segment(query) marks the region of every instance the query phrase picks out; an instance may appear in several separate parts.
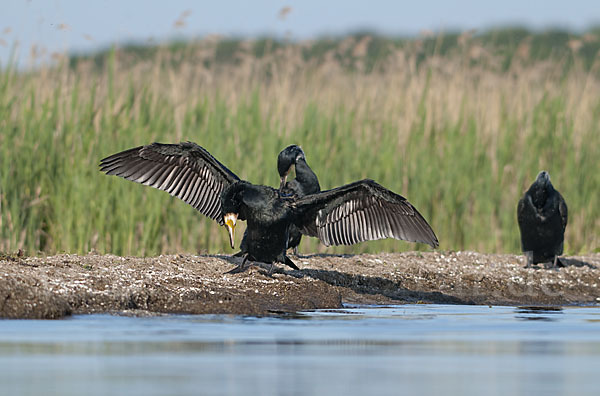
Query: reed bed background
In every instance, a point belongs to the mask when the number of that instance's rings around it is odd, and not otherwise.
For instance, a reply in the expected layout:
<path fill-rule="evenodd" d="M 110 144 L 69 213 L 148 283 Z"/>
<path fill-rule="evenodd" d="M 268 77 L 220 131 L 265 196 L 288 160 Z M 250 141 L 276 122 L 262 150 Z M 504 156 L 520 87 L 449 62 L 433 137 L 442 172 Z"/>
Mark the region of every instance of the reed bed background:
<path fill-rule="evenodd" d="M 600 64 L 596 55 L 598 35 L 590 33 L 558 44 L 558 50 L 536 57 L 535 37 L 523 36 L 509 46 L 488 42 L 469 33 L 455 36 L 451 47 L 442 36 L 398 42 L 365 35 L 321 42 L 283 43 L 266 40 L 228 42 L 212 38 L 194 42 L 139 50 L 116 49 L 94 56 L 71 58 L 56 56 L 56 64 L 20 71 L 8 64 L 0 67 L 0 253 L 23 249 L 30 254 L 93 251 L 123 255 L 153 255 L 163 253 L 230 253 L 225 230 L 168 194 L 98 172 L 99 159 L 121 150 L 155 141 L 172 142 L 191 140 L 203 146 L 235 173 L 251 182 L 277 186 L 276 156 L 282 148 L 293 143 L 301 145 L 324 190 L 363 178 L 371 178 L 409 199 L 432 225 L 444 249 L 489 252 L 519 252 L 520 246 L 516 215 L 517 201 L 542 168 L 549 171 L 554 184 L 567 200 L 570 215 L 565 247 L 568 254 L 597 251 L 600 243 L 600 169 Z M 369 242 L 350 247 L 325 248 L 314 239 L 304 238 L 300 252 L 348 253 L 415 250 L 429 247 L 392 240 Z"/>

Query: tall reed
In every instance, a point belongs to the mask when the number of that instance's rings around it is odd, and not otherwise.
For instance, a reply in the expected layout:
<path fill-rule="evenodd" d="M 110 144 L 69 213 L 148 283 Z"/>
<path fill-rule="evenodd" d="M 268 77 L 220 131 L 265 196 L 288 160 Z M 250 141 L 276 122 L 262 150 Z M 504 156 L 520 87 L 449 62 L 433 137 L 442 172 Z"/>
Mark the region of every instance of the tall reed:
<path fill-rule="evenodd" d="M 597 62 L 589 68 L 576 60 L 567 69 L 561 59 L 530 61 L 519 47 L 507 66 L 488 48 L 466 43 L 456 52 L 442 55 L 435 52 L 423 59 L 418 44 L 387 48 L 388 55 L 368 67 L 364 40 L 347 39 L 325 51 L 319 59 L 304 57 L 304 43 L 275 47 L 256 57 L 250 44 L 237 46 L 234 63 L 216 63 L 218 43 L 210 40 L 178 51 L 158 50 L 148 59 L 135 59 L 131 54 L 113 51 L 100 70 L 91 59 L 70 67 L 65 59 L 59 65 L 25 72 L 4 65 L 0 74 L 0 252 L 25 248 L 29 253 L 80 252 L 94 251 L 124 255 L 149 255 L 178 252 L 230 252 L 225 231 L 183 203 L 161 192 L 99 173 L 98 160 L 117 151 L 155 141 L 170 142 L 189 140 L 199 143 L 243 179 L 274 186 L 279 185 L 275 163 L 278 152 L 289 143 L 301 144 L 324 189 L 369 177 L 408 198 L 428 220 L 440 239 L 441 249 L 495 252 L 519 252 L 519 237 L 515 214 L 517 201 L 541 169 L 549 170 L 553 183 L 567 199 L 570 217 L 565 244 L 568 254 L 597 251 L 600 241 L 600 174 L 597 161 L 600 156 L 600 82 Z M 392 240 L 363 243 L 352 247 L 325 248 L 314 239 L 304 238 L 302 252 L 371 252 L 422 249 L 426 247 Z M 352 52 L 351 63 L 339 54 Z"/>

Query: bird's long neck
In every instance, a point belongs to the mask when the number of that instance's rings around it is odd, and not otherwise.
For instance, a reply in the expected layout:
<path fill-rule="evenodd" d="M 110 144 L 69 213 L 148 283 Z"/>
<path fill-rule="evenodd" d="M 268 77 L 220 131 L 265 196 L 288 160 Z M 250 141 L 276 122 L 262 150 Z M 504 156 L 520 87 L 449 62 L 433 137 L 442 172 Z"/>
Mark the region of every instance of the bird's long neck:
<path fill-rule="evenodd" d="M 296 180 L 300 183 L 307 194 L 315 193 L 320 191 L 320 187 L 318 179 L 316 175 L 308 165 L 304 159 L 298 159 L 295 165 L 296 175 Z"/>

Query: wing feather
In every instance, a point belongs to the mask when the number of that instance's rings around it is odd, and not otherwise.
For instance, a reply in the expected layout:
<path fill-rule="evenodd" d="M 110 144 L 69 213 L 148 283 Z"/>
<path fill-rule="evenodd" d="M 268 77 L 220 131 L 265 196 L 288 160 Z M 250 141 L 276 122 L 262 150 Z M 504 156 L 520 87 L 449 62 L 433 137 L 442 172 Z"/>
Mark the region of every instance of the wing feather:
<path fill-rule="evenodd" d="M 294 204 L 297 213 L 295 224 L 304 234 L 317 237 L 326 245 L 350 245 L 358 242 L 388 238 L 392 238 L 415 242 L 427 243 L 433 247 L 439 246 L 438 239 L 428 223 L 414 207 L 403 197 L 383 187 L 371 180 L 366 179 L 337 188 L 310 195 L 297 199 Z"/>
<path fill-rule="evenodd" d="M 191 205 L 205 215 L 222 224 L 222 219 L 220 199 L 221 192 L 227 187 L 240 179 L 211 155 L 208 151 L 192 142 L 184 142 L 177 144 L 167 144 L 155 143 L 130 149 L 110 156 L 101 160 L 99 169 L 109 175 L 114 175 L 165 191 Z"/>
<path fill-rule="evenodd" d="M 156 164 L 154 165 L 150 164 L 145 167 L 139 171 L 139 172 L 132 176 L 132 179 L 136 182 L 144 184 L 147 180 L 151 178 L 151 176 L 159 170 L 160 166 L 160 164 Z"/>

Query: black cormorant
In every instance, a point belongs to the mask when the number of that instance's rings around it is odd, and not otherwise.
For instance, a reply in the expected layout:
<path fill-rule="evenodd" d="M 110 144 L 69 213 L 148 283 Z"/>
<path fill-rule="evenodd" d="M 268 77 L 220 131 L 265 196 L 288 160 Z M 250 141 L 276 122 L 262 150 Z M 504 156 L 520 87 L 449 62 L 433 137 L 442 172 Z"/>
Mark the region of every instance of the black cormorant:
<path fill-rule="evenodd" d="M 280 176 L 280 192 L 287 196 L 291 196 L 302 197 L 309 194 L 317 193 L 321 190 L 317 176 L 307 164 L 305 154 L 299 145 L 290 145 L 280 152 L 278 156 L 277 163 L 278 172 Z M 293 249 L 294 254 L 298 255 L 298 246 L 301 240 L 302 234 L 294 224 L 290 225 L 287 247 L 289 249 Z M 294 180 L 287 181 L 287 176 L 291 169 L 294 165 L 296 176 Z"/>
<path fill-rule="evenodd" d="M 305 234 L 319 238 L 326 245 L 348 245 L 363 241 L 392 237 L 409 241 L 426 243 L 434 247 L 438 247 L 438 240 L 428 223 L 406 199 L 388 190 L 371 180 L 364 180 L 348 184 L 334 189 L 301 197 L 286 197 L 277 190 L 267 186 L 257 185 L 241 180 L 203 148 L 191 142 L 176 144 L 165 144 L 155 143 L 130 149 L 113 155 L 101 160 L 100 167 L 106 174 L 118 176 L 166 191 L 188 203 L 205 215 L 227 227 L 232 248 L 234 244 L 234 232 L 237 220 L 246 220 L 247 230 L 241 244 L 244 259 L 236 270 L 242 271 L 247 260 L 268 263 L 280 262 L 297 269 L 295 265 L 286 255 L 289 225 L 293 224 Z"/>
<path fill-rule="evenodd" d="M 533 264 L 552 262 L 554 267 L 561 263 L 558 256 L 563 254 L 564 234 L 568 218 L 567 206 L 563 197 L 552 185 L 549 174 L 545 171 L 541 171 L 534 182 L 519 201 L 517 209 L 517 217 L 521 235 L 522 250 L 527 258 L 527 268 Z"/>

